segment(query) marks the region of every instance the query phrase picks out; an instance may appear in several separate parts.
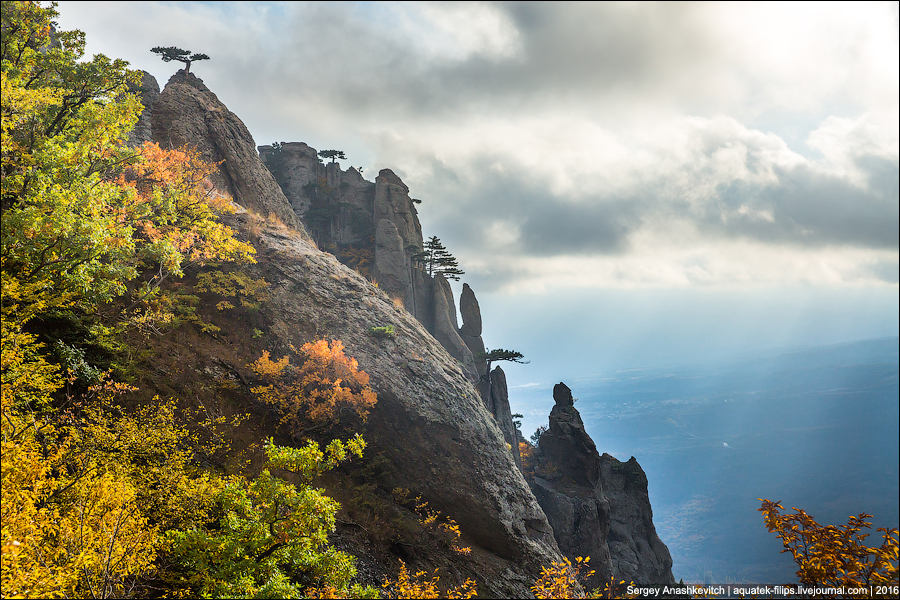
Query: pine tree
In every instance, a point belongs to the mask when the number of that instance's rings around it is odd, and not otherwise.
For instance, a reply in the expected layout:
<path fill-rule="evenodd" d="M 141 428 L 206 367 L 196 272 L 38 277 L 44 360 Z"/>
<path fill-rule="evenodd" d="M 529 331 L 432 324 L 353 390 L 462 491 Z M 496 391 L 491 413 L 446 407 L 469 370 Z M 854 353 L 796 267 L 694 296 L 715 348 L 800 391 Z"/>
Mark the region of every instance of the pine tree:
<path fill-rule="evenodd" d="M 173 46 L 171 47 L 155 47 L 151 49 L 151 52 L 158 54 L 164 62 L 179 61 L 185 63 L 185 73 L 189 73 L 191 62 L 211 59 L 208 55 L 200 53 L 191 54 L 190 50 L 184 50 Z"/>
<path fill-rule="evenodd" d="M 413 255 L 412 260 L 417 263 L 421 264 L 429 275 L 442 274 L 445 278 L 459 281 L 461 275 L 466 273 L 459 268 L 457 260 L 449 253 L 436 236 L 433 236 L 424 243 L 424 250 Z"/>
<path fill-rule="evenodd" d="M 330 159 L 334 163 L 337 159 L 346 160 L 346 157 L 343 151 L 339 150 L 335 150 L 327 150 L 319 151 L 318 154 L 321 157 L 325 159 Z"/>

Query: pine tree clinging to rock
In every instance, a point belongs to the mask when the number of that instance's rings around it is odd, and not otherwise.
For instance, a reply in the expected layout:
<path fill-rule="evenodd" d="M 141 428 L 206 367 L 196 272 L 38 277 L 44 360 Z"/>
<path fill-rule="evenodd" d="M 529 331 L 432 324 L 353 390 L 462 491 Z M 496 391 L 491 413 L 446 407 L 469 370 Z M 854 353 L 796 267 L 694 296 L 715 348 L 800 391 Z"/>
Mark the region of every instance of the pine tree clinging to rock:
<path fill-rule="evenodd" d="M 452 279 L 458 281 L 465 272 L 460 269 L 456 258 L 449 253 L 436 236 L 433 236 L 425 242 L 423 251 L 418 253 L 413 256 L 413 260 L 423 265 L 429 276 L 441 274 L 447 279 Z"/>

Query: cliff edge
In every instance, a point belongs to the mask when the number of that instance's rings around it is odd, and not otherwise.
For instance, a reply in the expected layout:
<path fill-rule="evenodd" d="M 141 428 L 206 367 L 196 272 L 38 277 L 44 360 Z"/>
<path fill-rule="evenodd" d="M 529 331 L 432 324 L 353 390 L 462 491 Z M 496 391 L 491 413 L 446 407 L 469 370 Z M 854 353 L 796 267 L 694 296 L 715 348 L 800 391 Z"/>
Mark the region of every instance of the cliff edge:
<path fill-rule="evenodd" d="M 549 428 L 541 434 L 533 460 L 534 472 L 531 488 L 548 518 L 561 551 L 573 561 L 578 557 L 591 557 L 591 566 L 596 572 L 594 585 L 602 585 L 611 578 L 642 584 L 674 584 L 671 556 L 666 546 L 659 538 L 653 525 L 646 476 L 634 457 L 624 464 L 608 454 L 600 455 L 595 444 L 586 431 L 570 389 L 562 381 L 553 388 L 554 405 L 549 418 Z"/>

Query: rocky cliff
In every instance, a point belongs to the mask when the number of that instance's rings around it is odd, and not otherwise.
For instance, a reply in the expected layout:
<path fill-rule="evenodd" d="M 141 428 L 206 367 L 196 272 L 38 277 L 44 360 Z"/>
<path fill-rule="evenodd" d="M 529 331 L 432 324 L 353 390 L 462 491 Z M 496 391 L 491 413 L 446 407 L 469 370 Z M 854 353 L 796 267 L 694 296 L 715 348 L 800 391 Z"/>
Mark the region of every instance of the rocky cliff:
<path fill-rule="evenodd" d="M 600 456 L 593 441 L 586 432 L 570 389 L 562 382 L 553 389 L 554 406 L 549 417 L 549 428 L 541 435 L 534 462 L 533 492 L 548 518 L 561 551 L 573 561 L 576 557 L 591 556 L 591 568 L 596 570 L 597 583 L 606 582 L 611 578 L 644 584 L 674 584 L 671 556 L 654 529 L 645 473 L 633 457 L 625 464 L 606 454 Z"/>
<path fill-rule="evenodd" d="M 260 157 L 276 178 L 299 217 L 320 247 L 330 252 L 346 265 L 377 282 L 378 286 L 419 320 L 461 365 L 473 382 L 478 380 L 477 370 L 472 352 L 460 336 L 455 303 L 450 286 L 441 276 L 430 276 L 412 261 L 412 256 L 423 249 L 423 237 L 414 202 L 408 188 L 391 169 L 382 169 L 373 183 L 363 179 L 359 171 L 352 167 L 342 170 L 336 162 L 322 164 L 314 148 L 298 141 L 258 146 Z"/>
<path fill-rule="evenodd" d="M 528 592 L 524 584 L 540 571 L 540 566 L 559 554 L 550 527 L 506 447 L 504 437 L 460 365 L 410 313 L 397 308 L 387 295 L 327 253 L 320 252 L 302 238 L 264 229 L 258 236 L 259 262 L 258 271 L 274 284 L 265 310 L 271 321 L 269 331 L 282 347 L 322 336 L 343 340 L 348 352 L 371 377 L 371 385 L 378 395 L 378 403 L 370 415 L 364 436 L 370 443 L 367 452 L 385 461 L 377 485 L 386 491 L 402 487 L 422 496 L 430 505 L 458 522 L 466 539 L 496 560 L 483 562 L 473 571 L 488 570 L 478 575 L 493 595 L 521 595 Z M 396 335 L 382 340 L 369 335 L 370 327 L 392 325 Z"/>
<path fill-rule="evenodd" d="M 153 393 L 195 398 L 204 411 L 237 413 L 250 408 L 252 419 L 242 432 L 248 444 L 279 432 L 276 417 L 249 392 L 254 376 L 248 365 L 267 349 L 277 357 L 306 342 L 322 338 L 342 340 L 347 352 L 369 376 L 378 401 L 361 432 L 369 444 L 363 465 L 339 472 L 331 482 L 348 507 L 381 522 L 381 533 L 354 520 L 349 513 L 335 538 L 360 558 L 362 579 L 380 585 L 381 577 L 395 574 L 400 556 L 415 570 L 441 568 L 448 583 L 471 577 L 479 582 L 481 596 L 527 596 L 542 567 L 561 557 L 549 523 L 522 476 L 493 415 L 488 412 L 472 380 L 476 378 L 471 354 L 459 337 L 454 302 L 447 282 L 437 276 L 430 291 L 444 321 L 432 324 L 435 336 L 387 290 L 337 260 L 332 254 L 318 250 L 304 230 L 288 226 L 284 211 L 293 207 L 257 156 L 246 129 L 196 77 L 179 74 L 173 77 L 148 110 L 153 139 L 174 146 L 185 143 L 198 147 L 207 158 L 224 161 L 214 185 L 257 214 L 241 210 L 226 221 L 257 248 L 257 264 L 247 268 L 247 274 L 268 281 L 268 300 L 256 311 L 239 308 L 224 313 L 202 305 L 198 311 L 219 329 L 214 338 L 197 331 L 181 331 L 172 342 L 156 341 L 142 386 Z M 323 175 L 340 190 L 356 190 L 360 210 L 371 210 L 384 234 L 376 242 L 391 237 L 422 240 L 407 189 L 391 171 L 382 171 L 373 187 L 353 170 L 341 171 L 337 165 L 311 165 L 310 173 Z M 458 556 L 450 547 L 425 542 L 411 544 L 409 512 L 393 495 L 402 489 L 457 522 L 471 554 Z M 334 239 L 359 242 L 350 216 L 347 228 L 335 227 Z M 467 365 L 446 350 L 454 343 L 470 357 Z M 372 327 L 392 325 L 394 336 L 371 336 Z M 407 254 L 407 249 L 394 243 L 390 252 Z M 278 214 L 281 224 L 257 215 Z M 356 186 L 340 186 L 349 176 Z"/>
<path fill-rule="evenodd" d="M 221 191 L 229 195 L 239 204 L 265 217 L 273 215 L 292 228 L 301 228 L 300 222 L 274 178 L 261 162 L 256 152 L 253 138 L 241 120 L 224 106 L 196 75 L 181 70 L 172 76 L 162 92 L 154 99 L 150 93 L 151 136 L 163 148 L 178 148 L 186 145 L 196 148 L 205 160 L 220 164 L 218 174 L 213 177 L 213 184 Z M 153 88 L 149 82 L 142 82 L 142 88 Z"/>
<path fill-rule="evenodd" d="M 213 338 L 199 331 L 182 331 L 168 346 L 159 341 L 141 386 L 165 396 L 194 397 L 203 411 L 217 413 L 251 411 L 252 419 L 240 434 L 246 445 L 273 434 L 277 418 L 249 392 L 254 375 L 247 365 L 265 350 L 276 356 L 319 338 L 339 339 L 368 375 L 379 399 L 362 432 L 369 445 L 361 470 L 341 471 L 330 483 L 348 511 L 335 539 L 360 558 L 361 579 L 371 584 L 396 571 L 396 558 L 401 557 L 414 569 L 447 569 L 449 582 L 476 578 L 481 596 L 527 596 L 542 567 L 565 555 L 591 555 L 600 574 L 635 573 L 631 579 L 644 583 L 671 579 L 671 559 L 654 532 L 641 467 L 599 456 L 570 401 L 554 408 L 549 436 L 541 441 L 539 476 L 530 488 L 520 472 L 517 431 L 512 421 L 505 373 L 473 358 L 484 351 L 480 310 L 473 291 L 465 284 L 460 300 L 461 328 L 450 286 L 442 276 L 430 277 L 409 260 L 422 246 L 422 232 L 408 188 L 392 171 L 385 169 L 370 183 L 356 169 L 320 163 L 315 150 L 299 142 L 260 147 L 261 161 L 245 126 L 194 76 L 178 72 L 159 95 L 146 77 L 140 90 L 147 107 L 145 125 L 134 141 L 150 136 L 164 146 L 195 145 L 208 160 L 224 161 L 213 184 L 245 208 L 227 221 L 258 249 L 258 262 L 247 271 L 269 282 L 269 299 L 257 310 L 216 311 L 213 303 L 199 310 L 221 330 Z M 458 555 L 446 546 L 409 542 L 408 508 L 396 496 L 399 489 L 418 496 L 458 523 L 472 554 Z M 394 336 L 376 337 L 370 329 L 392 325 Z M 379 525 L 367 527 L 353 520 L 365 512 Z M 310 237 L 332 252 L 321 252 Z"/>

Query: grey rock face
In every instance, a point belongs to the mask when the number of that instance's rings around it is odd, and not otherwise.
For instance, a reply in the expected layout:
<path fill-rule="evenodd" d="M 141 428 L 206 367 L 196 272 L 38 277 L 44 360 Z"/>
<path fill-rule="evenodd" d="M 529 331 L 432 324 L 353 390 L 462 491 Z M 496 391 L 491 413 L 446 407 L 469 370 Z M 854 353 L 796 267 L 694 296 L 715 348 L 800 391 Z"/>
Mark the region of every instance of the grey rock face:
<path fill-rule="evenodd" d="M 517 466 L 521 471 L 521 458 L 519 452 L 517 431 L 512 419 L 506 377 L 502 369 L 498 366 L 490 373 L 491 383 L 491 402 L 489 408 L 506 440 Z"/>
<path fill-rule="evenodd" d="M 474 361 L 473 354 L 485 351 L 481 336 L 481 316 L 474 294 L 465 285 L 461 305 L 465 311 L 462 331 L 457 328 L 457 315 L 451 289 L 442 276 L 433 278 L 412 263 L 411 256 L 423 249 L 423 236 L 417 213 L 408 188 L 392 170 L 382 168 L 374 183 L 367 181 L 352 167 L 343 172 L 337 163 L 320 164 L 316 150 L 303 143 L 287 142 L 276 146 L 268 145 L 259 146 L 260 157 L 275 176 L 295 211 L 319 246 L 333 253 L 343 262 L 368 253 L 372 263 L 359 271 L 377 281 L 380 288 L 397 300 L 426 327 L 463 366 L 464 371 L 473 379 L 486 378 L 479 386 L 483 396 L 488 391 L 486 363 Z M 484 398 L 485 405 L 489 404 L 490 398 Z"/>
<path fill-rule="evenodd" d="M 605 494 L 609 502 L 611 519 L 609 533 L 607 538 L 614 574 L 628 581 L 668 584 L 676 583 L 672 572 L 672 558 L 666 546 L 658 536 L 652 521 L 652 511 L 647 490 L 648 483 L 646 475 L 634 457 L 624 464 L 605 452 L 601 458 L 601 476 Z"/>
<path fill-rule="evenodd" d="M 471 352 L 460 337 L 458 332 L 455 303 L 453 299 L 452 291 L 449 284 L 442 275 L 438 274 L 433 278 L 434 304 L 435 318 L 433 335 L 447 350 L 451 355 L 459 361 L 462 368 L 472 382 L 476 381 L 477 377 L 474 360 Z"/>
<path fill-rule="evenodd" d="M 463 325 L 460 330 L 460 334 L 468 336 L 477 337 L 482 335 L 482 321 L 479 304 L 475 295 L 470 286 L 464 282 L 460 300 L 460 311 L 463 322 Z"/>
<path fill-rule="evenodd" d="M 265 228 L 257 234 L 258 262 L 253 271 L 271 281 L 271 299 L 262 307 L 275 347 L 297 346 L 311 337 L 327 337 L 343 340 L 348 353 L 370 377 L 370 383 L 379 400 L 370 414 L 363 435 L 369 444 L 365 454 L 382 456 L 388 464 L 376 484 L 387 491 L 399 486 L 421 495 L 430 505 L 458 522 L 466 544 L 476 546 L 471 558 L 461 556 L 454 559 L 461 575 L 475 577 L 492 597 L 528 597 L 528 586 L 540 576 L 540 567 L 560 558 L 550 526 L 507 450 L 504 436 L 459 364 L 409 312 L 398 310 L 382 291 L 326 253 L 319 251 L 299 236 L 290 237 L 278 230 Z M 393 325 L 395 337 L 379 340 L 367 334 L 370 327 Z M 237 229 L 246 230 L 245 215 L 234 215 L 229 222 Z"/>
<path fill-rule="evenodd" d="M 300 222 L 274 178 L 259 159 L 253 139 L 243 122 L 220 102 L 214 93 L 209 90 L 199 78 L 182 70 L 173 75 L 153 105 L 152 114 L 152 138 L 164 148 L 178 148 L 185 145 L 196 147 L 206 161 L 215 162 L 225 161 L 219 167 L 219 172 L 211 177 L 216 188 L 232 197 L 235 202 L 264 216 L 273 214 L 289 227 L 301 228 Z"/>
<path fill-rule="evenodd" d="M 410 257 L 423 248 L 421 226 L 407 186 L 389 169 L 382 170 L 374 182 L 366 181 L 357 169 L 350 167 L 344 172 L 337 163 L 320 164 L 316 150 L 304 143 L 288 142 L 275 147 L 271 145 L 259 146 L 260 157 L 276 177 L 294 209 L 320 247 L 331 252 L 348 265 L 348 256 L 369 253 L 371 264 L 361 269 L 361 273 L 376 280 L 382 288 L 403 301 L 404 307 L 418 319 L 434 334 L 436 321 L 444 322 L 450 319 L 450 315 L 435 315 L 434 283 L 431 277 L 411 263 Z M 393 224 L 401 241 L 398 245 L 392 233 L 386 237 L 388 230 L 380 223 L 384 220 Z M 400 273 L 405 267 L 406 275 Z"/>
<path fill-rule="evenodd" d="M 129 90 L 136 93 L 144 108 L 134 129 L 130 132 L 128 140 L 128 146 L 135 147 L 141 145 L 146 142 L 152 141 L 152 119 L 153 107 L 160 94 L 160 89 L 157 81 L 154 76 L 145 71 L 141 71 L 142 75 L 141 83 Z"/>
<path fill-rule="evenodd" d="M 285 142 L 276 147 L 272 145 L 263 145 L 258 147 L 260 158 L 275 177 L 292 206 L 321 248 L 340 254 L 341 247 L 351 245 L 358 249 L 374 250 L 374 236 L 377 223 L 373 215 L 375 184 L 364 179 L 358 171 L 352 167 L 343 172 L 337 162 L 321 163 L 316 150 L 301 142 Z"/>
<path fill-rule="evenodd" d="M 536 476 L 532 489 L 536 498 L 547 516 L 561 551 L 574 562 L 578 557 L 590 557 L 590 567 L 596 572 L 594 577 L 587 581 L 588 587 L 593 588 L 606 582 L 614 572 L 608 545 L 601 535 L 609 529 L 608 505 L 602 496 L 587 488 L 579 489 L 571 488 L 561 491 L 559 485 Z"/>
<path fill-rule="evenodd" d="M 404 242 L 393 222 L 387 219 L 383 219 L 377 224 L 375 239 L 375 270 L 379 287 L 391 296 L 402 298 L 405 306 L 410 306 L 413 302 L 411 275 L 409 260 L 404 250 Z"/>
<path fill-rule="evenodd" d="M 600 478 L 600 458 L 594 442 L 586 432 L 579 413 L 573 406 L 574 402 L 571 391 L 563 382 L 554 386 L 553 395 L 556 403 L 550 413 L 549 430 L 540 438 L 540 450 L 545 459 L 556 465 L 558 469 L 579 485 L 593 488 L 597 486 Z"/>
<path fill-rule="evenodd" d="M 298 216 L 302 217 L 309 207 L 310 202 L 309 197 L 304 195 L 303 188 L 311 183 L 315 184 L 320 177 L 325 178 L 324 167 L 319 161 L 316 150 L 301 142 L 291 142 L 282 144 L 278 152 L 270 145 L 258 146 L 260 158 L 273 174 Z"/>
<path fill-rule="evenodd" d="M 481 336 L 482 330 L 482 323 L 479 305 L 474 293 L 468 284 L 463 284 L 463 289 L 460 299 L 460 313 L 464 324 L 459 330 L 460 337 L 475 357 L 485 353 L 485 347 Z M 491 407 L 492 401 L 487 395 L 490 388 L 487 379 L 487 360 L 475 358 L 475 364 L 476 372 L 481 382 L 479 388 L 486 406 Z"/>
<path fill-rule="evenodd" d="M 398 266 L 402 265 L 406 272 L 403 288 L 391 288 L 389 293 L 403 298 L 405 307 L 424 323 L 429 330 L 442 342 L 446 341 L 452 345 L 447 347 L 452 355 L 464 361 L 463 356 L 455 345 L 456 340 L 443 329 L 438 335 L 438 326 L 444 327 L 451 315 L 439 314 L 435 311 L 433 324 L 426 319 L 424 311 L 418 314 L 418 296 L 413 286 L 413 268 L 410 257 L 423 248 L 421 227 L 407 187 L 390 169 L 382 169 L 375 181 L 373 216 L 380 230 L 382 221 L 387 221 L 393 224 L 402 243 L 399 247 L 390 247 L 379 243 L 376 235 L 375 262 L 375 276 L 381 285 L 382 279 L 390 278 L 395 281 L 395 274 L 387 271 L 382 271 L 380 265 Z M 432 288 L 433 298 L 437 298 L 437 286 L 426 286 Z M 438 302 L 433 300 L 430 304 L 438 310 Z M 456 318 L 454 305 L 453 321 Z"/>
<path fill-rule="evenodd" d="M 561 551 L 573 561 L 578 557 L 591 557 L 591 566 L 596 572 L 594 581 L 589 582 L 590 588 L 606 580 L 614 573 L 606 538 L 610 525 L 609 503 L 604 494 L 600 476 L 600 457 L 593 442 L 585 430 L 580 415 L 573 405 L 571 390 L 561 382 L 554 387 L 553 395 L 556 403 L 551 412 L 549 428 L 540 438 L 533 489 L 535 496 L 547 515 Z"/>
<path fill-rule="evenodd" d="M 622 463 L 607 454 L 600 456 L 593 441 L 586 432 L 568 385 L 561 383 L 554 387 L 553 396 L 556 403 L 550 414 L 549 429 L 540 438 L 532 490 L 548 518 L 561 551 L 572 560 L 579 556 L 591 556 L 591 567 L 597 571 L 597 584 L 611 577 L 642 584 L 674 583 L 670 553 L 657 535 L 653 524 L 645 474 L 633 457 L 628 463 Z"/>
<path fill-rule="evenodd" d="M 382 169 L 375 181 L 374 218 L 376 223 L 382 219 L 388 219 L 396 225 L 399 233 L 406 243 L 417 247 L 419 252 L 423 247 L 423 238 L 415 207 L 409 195 L 409 188 L 389 169 Z"/>

